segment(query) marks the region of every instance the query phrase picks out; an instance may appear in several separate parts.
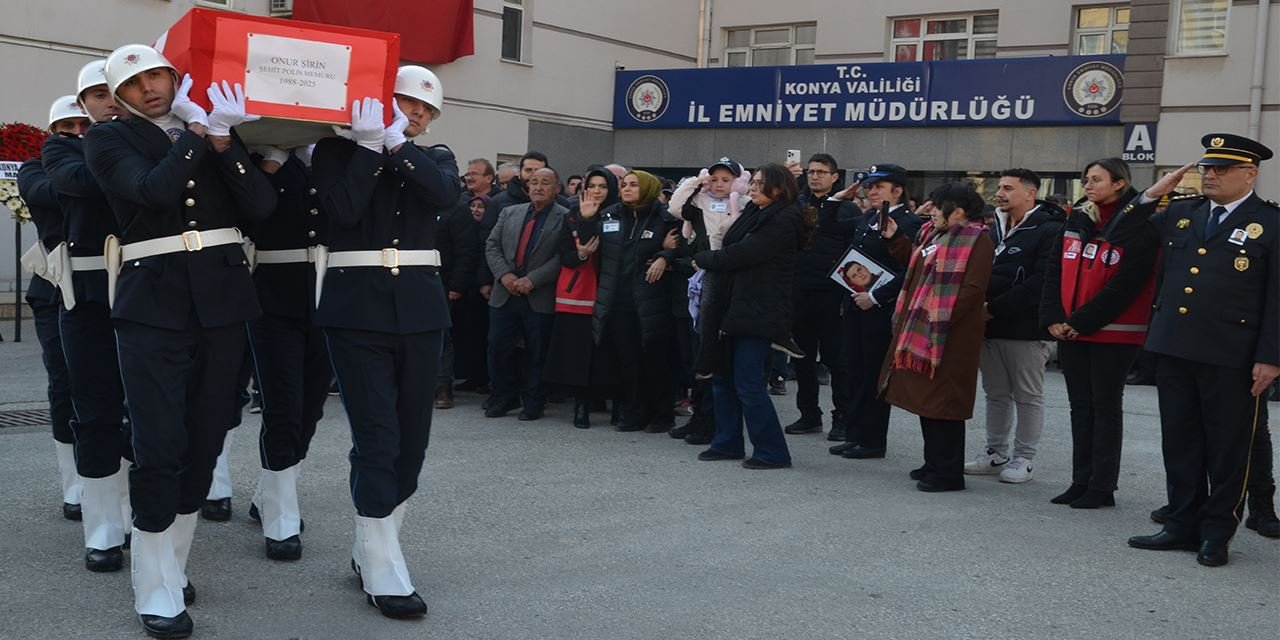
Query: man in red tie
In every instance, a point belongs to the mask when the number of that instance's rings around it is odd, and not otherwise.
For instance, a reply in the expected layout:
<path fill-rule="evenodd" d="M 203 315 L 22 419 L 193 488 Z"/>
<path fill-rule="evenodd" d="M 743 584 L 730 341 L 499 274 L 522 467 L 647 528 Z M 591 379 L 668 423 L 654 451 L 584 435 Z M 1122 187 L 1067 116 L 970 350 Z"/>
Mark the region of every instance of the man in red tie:
<path fill-rule="evenodd" d="M 521 406 L 519 420 L 537 420 L 542 416 L 545 403 L 545 393 L 540 384 L 541 373 L 554 315 L 554 285 L 560 269 L 559 250 L 564 217 L 568 210 L 556 202 L 560 181 L 555 169 L 545 167 L 535 171 L 527 182 L 530 202 L 504 208 L 486 242 L 485 257 L 495 280 L 490 298 L 489 366 L 493 392 L 484 405 L 486 417 L 501 417 Z M 521 384 L 512 368 L 505 366 L 522 337 L 525 345 L 524 376 Z"/>

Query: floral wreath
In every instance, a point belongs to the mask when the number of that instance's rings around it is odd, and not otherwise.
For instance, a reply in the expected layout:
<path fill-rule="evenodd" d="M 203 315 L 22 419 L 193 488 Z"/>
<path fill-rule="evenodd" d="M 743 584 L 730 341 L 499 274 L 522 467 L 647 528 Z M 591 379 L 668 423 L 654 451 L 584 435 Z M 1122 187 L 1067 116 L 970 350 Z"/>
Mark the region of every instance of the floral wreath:
<path fill-rule="evenodd" d="M 40 157 L 42 146 L 49 136 L 48 131 L 25 123 L 0 123 L 0 162 L 11 162 L 22 163 L 29 159 Z M 28 222 L 31 218 L 30 210 L 19 195 L 16 180 L 8 177 L 0 177 L 0 201 L 9 212 L 11 217 L 20 223 Z"/>

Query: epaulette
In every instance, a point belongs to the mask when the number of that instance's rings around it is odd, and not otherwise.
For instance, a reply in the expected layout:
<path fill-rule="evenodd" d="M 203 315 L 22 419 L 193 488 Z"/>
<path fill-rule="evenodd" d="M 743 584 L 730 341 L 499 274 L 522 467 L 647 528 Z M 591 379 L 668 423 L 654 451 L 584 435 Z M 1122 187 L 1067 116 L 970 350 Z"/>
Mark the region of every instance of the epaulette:
<path fill-rule="evenodd" d="M 1280 203 L 1278 203 L 1274 200 L 1265 200 L 1265 203 L 1269 206 L 1275 209 L 1280 209 Z"/>

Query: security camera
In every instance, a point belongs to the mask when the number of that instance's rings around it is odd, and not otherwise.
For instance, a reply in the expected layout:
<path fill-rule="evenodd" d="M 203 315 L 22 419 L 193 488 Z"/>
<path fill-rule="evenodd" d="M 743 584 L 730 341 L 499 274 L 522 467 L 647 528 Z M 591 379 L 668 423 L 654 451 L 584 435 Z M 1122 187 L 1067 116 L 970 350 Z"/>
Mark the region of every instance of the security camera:
<path fill-rule="evenodd" d="M 615 70 L 618 71 L 622 71 L 626 70 L 626 66 L 620 63 L 615 62 Z"/>

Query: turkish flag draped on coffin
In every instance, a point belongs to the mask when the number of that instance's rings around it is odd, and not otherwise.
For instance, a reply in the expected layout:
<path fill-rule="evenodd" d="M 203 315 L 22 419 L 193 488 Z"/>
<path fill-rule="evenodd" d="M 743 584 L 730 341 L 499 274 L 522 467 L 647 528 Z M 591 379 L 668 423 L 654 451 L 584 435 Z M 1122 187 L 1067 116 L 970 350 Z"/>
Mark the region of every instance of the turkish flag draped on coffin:
<path fill-rule="evenodd" d="M 473 16 L 473 0 L 294 0 L 293 19 L 396 33 L 401 34 L 401 57 L 407 61 L 436 64 L 446 63 L 474 53 Z"/>

